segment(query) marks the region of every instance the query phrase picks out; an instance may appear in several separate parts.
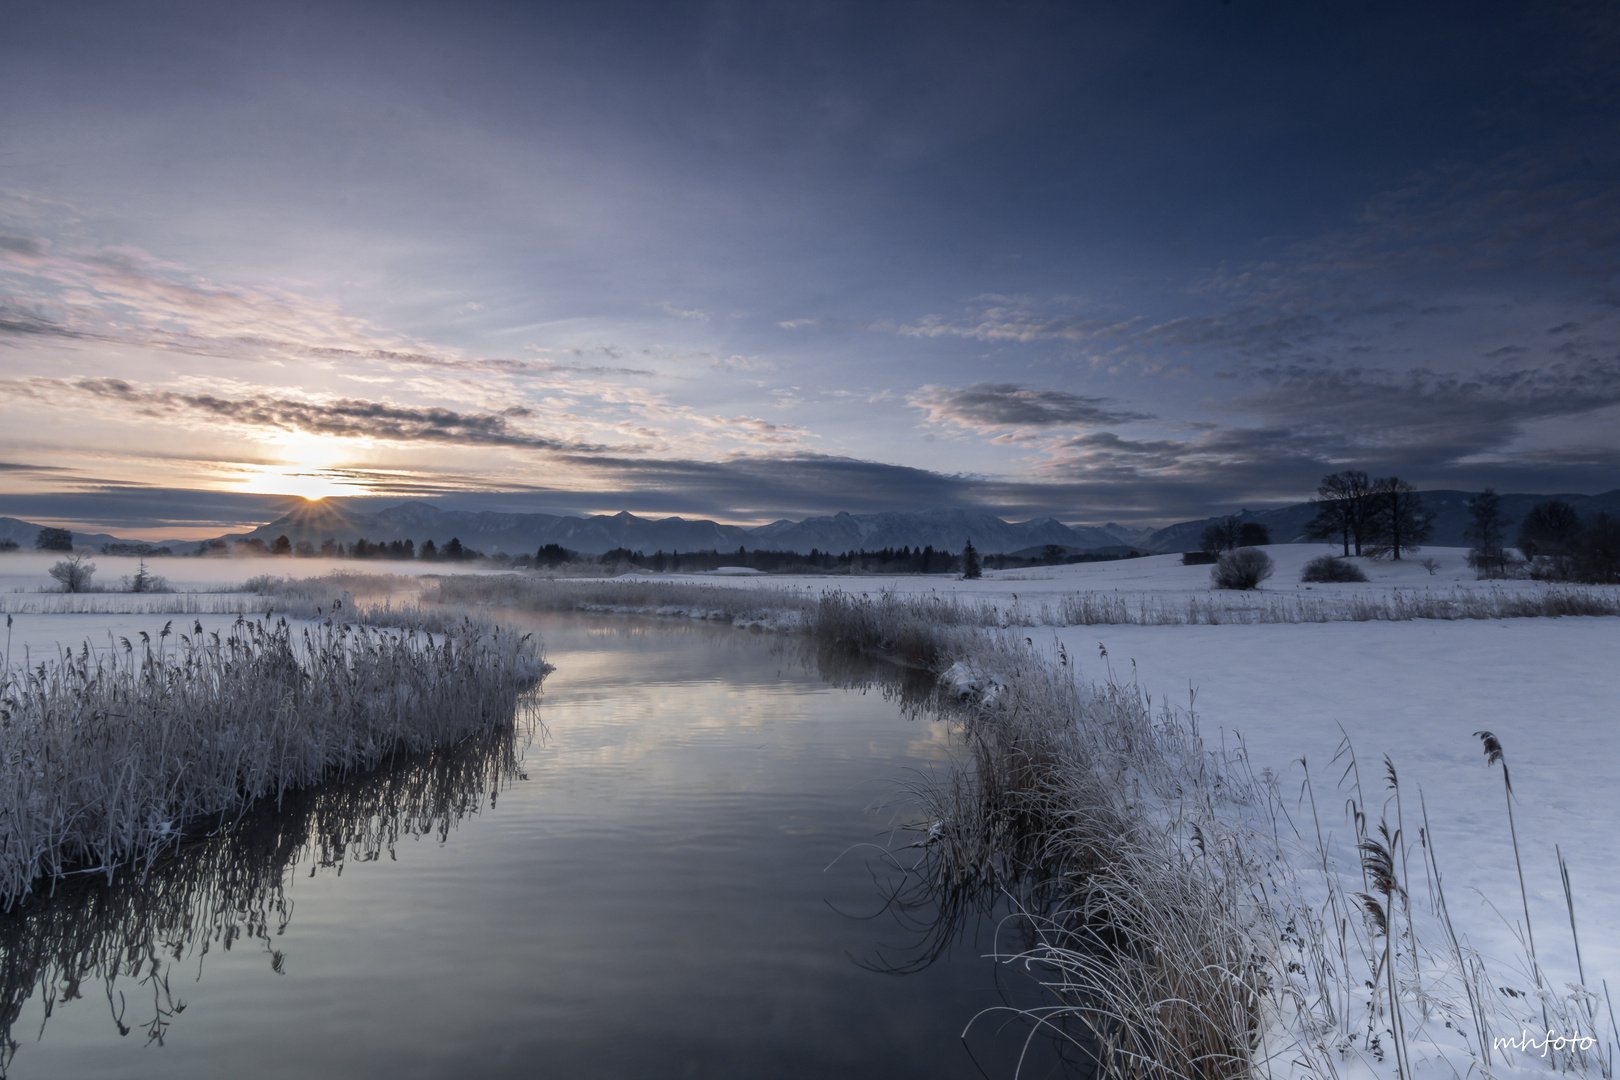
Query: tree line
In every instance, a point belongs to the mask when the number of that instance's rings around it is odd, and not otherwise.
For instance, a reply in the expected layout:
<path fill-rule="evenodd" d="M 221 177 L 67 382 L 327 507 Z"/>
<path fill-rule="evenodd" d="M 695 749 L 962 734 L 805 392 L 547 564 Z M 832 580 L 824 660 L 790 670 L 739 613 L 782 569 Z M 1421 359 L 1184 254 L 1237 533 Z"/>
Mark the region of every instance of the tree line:
<path fill-rule="evenodd" d="M 1519 554 L 1516 558 L 1506 545 L 1510 524 L 1495 489 L 1488 487 L 1467 500 L 1469 562 L 1482 577 L 1503 576 L 1521 567 L 1532 576 L 1599 583 L 1620 581 L 1620 521 L 1601 511 L 1586 521 L 1566 502 L 1552 499 L 1534 506 L 1520 523 L 1515 540 Z M 1360 470 L 1348 470 L 1324 476 L 1315 499 L 1316 514 L 1306 527 L 1306 537 L 1341 545 L 1345 558 L 1351 555 L 1398 559 L 1405 553 L 1415 552 L 1433 533 L 1433 517 L 1413 485 L 1396 477 L 1373 479 Z"/>

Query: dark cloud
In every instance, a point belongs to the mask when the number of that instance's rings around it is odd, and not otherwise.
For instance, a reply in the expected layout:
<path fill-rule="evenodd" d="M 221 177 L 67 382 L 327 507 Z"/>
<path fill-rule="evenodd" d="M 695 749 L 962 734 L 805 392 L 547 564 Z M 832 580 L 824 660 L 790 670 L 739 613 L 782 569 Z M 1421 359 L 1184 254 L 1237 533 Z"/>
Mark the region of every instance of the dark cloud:
<path fill-rule="evenodd" d="M 7 251 L 15 254 L 27 256 L 38 256 L 43 254 L 45 249 L 41 242 L 32 238 L 14 235 L 0 234 L 0 251 Z"/>
<path fill-rule="evenodd" d="M 54 321 L 39 311 L 0 298 L 0 342 L 7 335 L 30 338 L 49 337 L 76 338 L 82 335 Z"/>
<path fill-rule="evenodd" d="M 399 443 L 435 443 L 491 446 L 574 452 L 601 452 L 607 447 L 527 433 L 513 427 L 507 415 L 492 413 L 465 413 L 437 407 L 418 407 L 347 398 L 316 402 L 260 394 L 239 398 L 139 388 L 123 380 L 104 378 L 66 381 L 35 380 L 19 385 L 34 396 L 51 396 L 64 392 L 76 397 L 126 407 L 135 415 L 159 418 L 182 418 L 194 421 L 217 421 L 251 429 L 293 431 L 326 436 L 366 438 Z"/>
<path fill-rule="evenodd" d="M 964 387 L 924 386 L 910 400 L 911 405 L 926 410 L 931 421 L 945 421 L 969 428 L 985 430 L 1025 427 L 1092 426 L 1150 419 L 1148 415 L 1112 406 L 1108 398 L 1082 396 L 1058 390 L 1033 389 L 1010 383 L 985 383 Z"/>

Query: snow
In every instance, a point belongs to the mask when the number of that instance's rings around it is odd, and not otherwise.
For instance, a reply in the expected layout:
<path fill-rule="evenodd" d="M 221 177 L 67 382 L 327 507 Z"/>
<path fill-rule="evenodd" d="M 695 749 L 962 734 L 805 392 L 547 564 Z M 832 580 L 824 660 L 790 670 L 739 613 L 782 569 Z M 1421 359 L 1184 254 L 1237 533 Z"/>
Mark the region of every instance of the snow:
<path fill-rule="evenodd" d="M 332 573 L 403 576 L 408 577 L 492 572 L 488 565 L 471 563 L 271 557 L 206 557 L 174 556 L 146 558 L 147 573 L 163 577 L 175 592 L 212 592 L 236 590 L 247 579 L 262 575 L 299 578 L 321 577 Z M 65 557 L 66 553 L 26 550 L 0 553 L 0 598 L 17 599 L 7 594 L 33 594 L 59 592 L 60 586 L 47 574 L 50 567 Z M 142 560 L 136 557 L 87 554 L 88 560 L 96 565 L 93 586 L 117 591 L 123 578 L 135 576 Z"/>
<path fill-rule="evenodd" d="M 1050 630 L 1036 643 L 1065 647 L 1087 679 L 1135 681 L 1157 701 L 1193 707 L 1206 743 L 1245 750 L 1256 769 L 1276 773 L 1297 827 L 1310 838 L 1310 804 L 1298 802 L 1307 761 L 1323 823 L 1343 854 L 1351 830 L 1343 814 L 1349 790 L 1337 787 L 1347 759 L 1333 760 L 1347 734 L 1354 748 L 1370 815 L 1375 824 L 1386 798 L 1383 755 L 1389 755 L 1402 781 L 1407 837 L 1415 840 L 1420 824 L 1416 792 L 1422 790 L 1457 932 L 1488 958 L 1497 983 L 1532 989 L 1515 929 L 1523 920 L 1500 767 L 1488 768 L 1476 731 L 1490 730 L 1501 739 L 1512 776 L 1517 827 L 1538 954 L 1557 987 L 1576 980 L 1576 963 L 1554 845 L 1569 862 L 1587 984 L 1620 983 L 1620 852 L 1613 746 L 1620 727 L 1620 617 L 1192 626 L 1090 626 Z M 1414 898 L 1425 889 L 1414 859 Z"/>
<path fill-rule="evenodd" d="M 1119 594 L 1134 602 L 1177 603 L 1193 596 L 1243 606 L 1280 598 L 1328 598 L 1376 597 L 1427 592 L 1447 594 L 1459 589 L 1531 593 L 1548 590 L 1548 583 L 1526 580 L 1478 582 L 1462 548 L 1429 548 L 1398 561 L 1351 558 L 1370 577 L 1368 584 L 1301 584 L 1298 580 L 1306 562 L 1325 553 L 1337 554 L 1340 549 L 1311 544 L 1266 546 L 1276 571 L 1261 589 L 1246 594 L 1211 589 L 1209 565 L 1183 566 L 1179 554 L 1100 562 L 986 571 L 980 580 L 966 581 L 954 575 L 774 574 L 733 581 L 711 574 L 656 574 L 657 580 L 701 582 L 706 584 L 862 593 L 935 593 L 1007 606 L 1015 602 L 1026 608 L 1070 594 L 1085 592 Z M 1439 566 L 1432 575 L 1421 563 L 1432 558 Z"/>

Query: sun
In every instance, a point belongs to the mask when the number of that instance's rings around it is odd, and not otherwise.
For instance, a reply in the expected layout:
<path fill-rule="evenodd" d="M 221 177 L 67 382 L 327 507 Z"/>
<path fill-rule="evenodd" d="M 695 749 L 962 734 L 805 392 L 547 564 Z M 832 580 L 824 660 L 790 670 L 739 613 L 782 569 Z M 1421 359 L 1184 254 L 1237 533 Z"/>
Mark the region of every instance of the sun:
<path fill-rule="evenodd" d="M 367 488 L 339 470 L 297 465 L 257 465 L 249 467 L 251 474 L 245 478 L 239 490 L 255 494 L 295 496 L 312 501 L 318 501 L 330 496 L 352 496 L 370 494 Z"/>
<path fill-rule="evenodd" d="M 347 470 L 337 465 L 345 448 L 331 440 L 323 440 L 300 434 L 272 441 L 269 457 L 282 459 L 278 464 L 245 464 L 241 466 L 243 474 L 238 490 L 250 493 L 301 497 L 315 502 L 333 496 L 350 496 L 370 494 L 369 490 Z"/>

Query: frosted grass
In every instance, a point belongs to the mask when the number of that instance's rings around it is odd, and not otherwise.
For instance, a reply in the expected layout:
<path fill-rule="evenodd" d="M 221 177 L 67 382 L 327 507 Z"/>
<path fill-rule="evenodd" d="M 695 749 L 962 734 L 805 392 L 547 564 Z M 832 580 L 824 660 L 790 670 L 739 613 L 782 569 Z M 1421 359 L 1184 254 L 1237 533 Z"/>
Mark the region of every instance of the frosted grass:
<path fill-rule="evenodd" d="M 189 834 L 209 829 L 256 800 L 319 782 L 324 777 L 368 768 L 392 754 L 418 752 L 512 722 L 523 692 L 545 672 L 537 642 L 488 622 L 434 612 L 437 635 L 416 629 L 379 629 L 328 619 L 295 635 L 285 619 L 238 620 L 225 634 L 163 630 L 156 642 L 119 640 L 112 649 L 59 654 L 56 660 L 0 673 L 0 900 L 7 909 L 47 880 L 74 872 L 113 875 L 120 866 L 146 867 Z"/>

